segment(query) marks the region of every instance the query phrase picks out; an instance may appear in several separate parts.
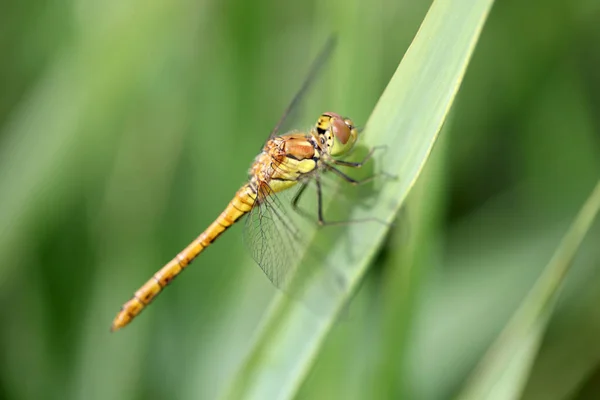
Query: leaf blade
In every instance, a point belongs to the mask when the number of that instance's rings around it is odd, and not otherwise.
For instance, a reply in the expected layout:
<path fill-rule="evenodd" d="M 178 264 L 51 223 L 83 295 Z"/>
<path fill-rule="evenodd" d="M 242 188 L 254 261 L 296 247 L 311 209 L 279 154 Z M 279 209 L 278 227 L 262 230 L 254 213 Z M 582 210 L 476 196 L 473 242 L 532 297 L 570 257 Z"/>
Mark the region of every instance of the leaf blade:
<path fill-rule="evenodd" d="M 471 399 L 502 399 L 519 398 L 540 345 L 548 322 L 559 294 L 562 283 L 571 266 L 573 258 L 596 217 L 600 207 L 600 181 L 571 225 L 554 255 L 542 274 L 511 319 L 504 330 L 486 353 L 457 398 L 466 400 Z"/>
<path fill-rule="evenodd" d="M 390 223 L 423 168 L 462 80 L 469 60 L 492 4 L 492 0 L 437 0 L 432 6 L 416 37 L 374 110 L 366 126 L 365 135 L 369 146 L 386 145 L 394 152 L 386 161 L 386 172 L 398 173 L 399 179 L 386 184 L 377 194 L 375 210 L 366 210 L 356 207 L 351 210 L 350 219 L 377 218 Z M 226 398 L 290 398 L 296 393 L 337 315 L 366 271 L 369 263 L 388 228 L 381 224 L 370 224 L 368 228 L 356 224 L 344 230 L 344 235 L 353 246 L 349 248 L 339 241 L 332 245 L 327 261 L 344 266 L 343 274 L 346 285 L 335 297 L 322 297 L 322 317 L 317 317 L 298 304 L 279 296 L 266 317 L 249 355 L 227 389 Z M 317 286 L 325 284 L 315 277 L 312 282 Z M 451 18 L 453 11 L 461 18 Z"/>

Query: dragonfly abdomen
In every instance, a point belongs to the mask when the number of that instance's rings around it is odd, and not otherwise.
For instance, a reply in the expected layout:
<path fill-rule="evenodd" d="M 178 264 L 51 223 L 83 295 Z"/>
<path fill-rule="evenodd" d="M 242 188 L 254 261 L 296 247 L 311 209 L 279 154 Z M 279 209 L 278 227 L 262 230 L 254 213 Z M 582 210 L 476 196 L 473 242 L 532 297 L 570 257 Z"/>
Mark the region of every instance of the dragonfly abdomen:
<path fill-rule="evenodd" d="M 113 321 L 111 331 L 117 330 L 129 324 L 162 290 L 166 286 L 186 268 L 197 256 L 226 230 L 252 209 L 256 198 L 255 191 L 248 185 L 244 185 L 236 194 L 225 209 L 210 226 L 174 258 L 153 275 L 149 280 L 134 293 L 133 297 L 122 306 L 120 311 Z"/>

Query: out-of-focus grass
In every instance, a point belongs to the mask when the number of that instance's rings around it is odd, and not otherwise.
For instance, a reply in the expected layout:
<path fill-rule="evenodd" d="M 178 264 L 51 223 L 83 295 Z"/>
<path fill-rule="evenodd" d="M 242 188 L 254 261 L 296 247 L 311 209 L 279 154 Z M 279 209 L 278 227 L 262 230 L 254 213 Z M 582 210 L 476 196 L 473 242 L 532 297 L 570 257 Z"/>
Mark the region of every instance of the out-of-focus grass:
<path fill-rule="evenodd" d="M 0 307 L 0 397 L 8 399 L 214 398 L 224 387 L 243 358 L 274 290 L 245 252 L 237 226 L 216 243 L 131 326 L 115 335 L 107 333 L 112 316 L 136 287 L 205 227 L 219 212 L 245 178 L 245 170 L 301 80 L 315 50 L 335 27 L 341 42 L 331 67 L 310 97 L 295 127 L 308 127 L 324 109 L 342 112 L 363 125 L 425 15 L 430 2 L 194 2 L 174 1 L 144 2 L 22 1 L 3 7 L 0 17 Z M 444 155 L 439 158 L 440 177 L 422 181 L 426 195 L 415 192 L 357 294 L 329 336 L 299 395 L 314 398 L 340 393 L 348 398 L 387 398 L 436 399 L 452 397 L 525 296 L 595 181 L 600 167 L 597 107 L 600 90 L 599 3 L 507 0 L 495 4 L 445 131 Z M 597 398 L 598 345 L 598 232 L 595 226 L 576 259 L 523 393 L 525 399 Z M 415 276 L 411 271 L 424 271 L 416 278 L 423 289 L 406 302 L 397 300 Z M 408 337 L 394 339 L 401 330 Z"/>
<path fill-rule="evenodd" d="M 533 361 L 538 351 L 549 320 L 553 313 L 555 304 L 566 277 L 572 266 L 575 255 L 593 223 L 600 208 L 600 180 L 561 242 L 551 260 L 498 338 L 486 353 L 466 384 L 463 392 L 459 395 L 458 399 L 516 399 L 520 397 L 529 375 Z"/>

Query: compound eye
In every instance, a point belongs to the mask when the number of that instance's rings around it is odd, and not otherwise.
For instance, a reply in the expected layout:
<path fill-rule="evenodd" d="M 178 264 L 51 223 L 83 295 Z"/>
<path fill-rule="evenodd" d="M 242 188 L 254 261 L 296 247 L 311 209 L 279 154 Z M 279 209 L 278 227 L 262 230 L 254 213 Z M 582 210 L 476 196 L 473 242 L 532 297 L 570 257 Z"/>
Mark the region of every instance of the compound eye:
<path fill-rule="evenodd" d="M 348 124 L 347 121 L 352 122 L 349 120 L 344 120 L 340 118 L 333 117 L 331 123 L 332 130 L 335 137 L 342 145 L 346 144 L 350 138 L 351 134 L 351 125 Z"/>

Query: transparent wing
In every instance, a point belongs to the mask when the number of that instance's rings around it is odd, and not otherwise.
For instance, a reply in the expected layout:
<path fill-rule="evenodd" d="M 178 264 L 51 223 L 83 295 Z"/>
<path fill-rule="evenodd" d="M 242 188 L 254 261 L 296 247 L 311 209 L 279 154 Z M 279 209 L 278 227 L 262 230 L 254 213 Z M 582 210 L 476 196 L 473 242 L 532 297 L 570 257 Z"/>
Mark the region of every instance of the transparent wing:
<path fill-rule="evenodd" d="M 255 206 L 247 217 L 244 232 L 244 240 L 254 259 L 273 284 L 293 299 L 299 301 L 317 315 L 323 310 L 323 306 L 333 298 L 332 294 L 337 293 L 347 284 L 342 276 L 337 269 L 344 266 L 331 264 L 327 256 L 328 245 L 342 236 L 341 231 L 317 228 L 316 220 L 300 216 L 291 206 L 291 200 L 297 191 L 290 189 L 276 194 L 265 184 Z M 314 197 L 300 202 L 302 203 L 316 202 Z M 307 246 L 310 241 L 310 252 Z M 335 236 L 330 237 L 329 232 Z"/>
<path fill-rule="evenodd" d="M 317 57 L 311 66 L 309 71 L 302 85 L 292 100 L 271 132 L 267 140 L 269 140 L 278 135 L 281 128 L 292 113 L 296 109 L 322 68 L 327 62 L 334 50 L 337 43 L 337 38 L 335 35 L 331 35 L 319 53 Z"/>
<path fill-rule="evenodd" d="M 283 204 L 281 200 L 271 189 L 267 184 L 263 184 L 259 191 L 257 202 L 247 217 L 244 232 L 244 241 L 256 262 L 275 286 L 281 289 L 287 289 L 288 284 L 303 256 L 305 245 L 298 223 L 293 219 L 288 206 Z"/>

